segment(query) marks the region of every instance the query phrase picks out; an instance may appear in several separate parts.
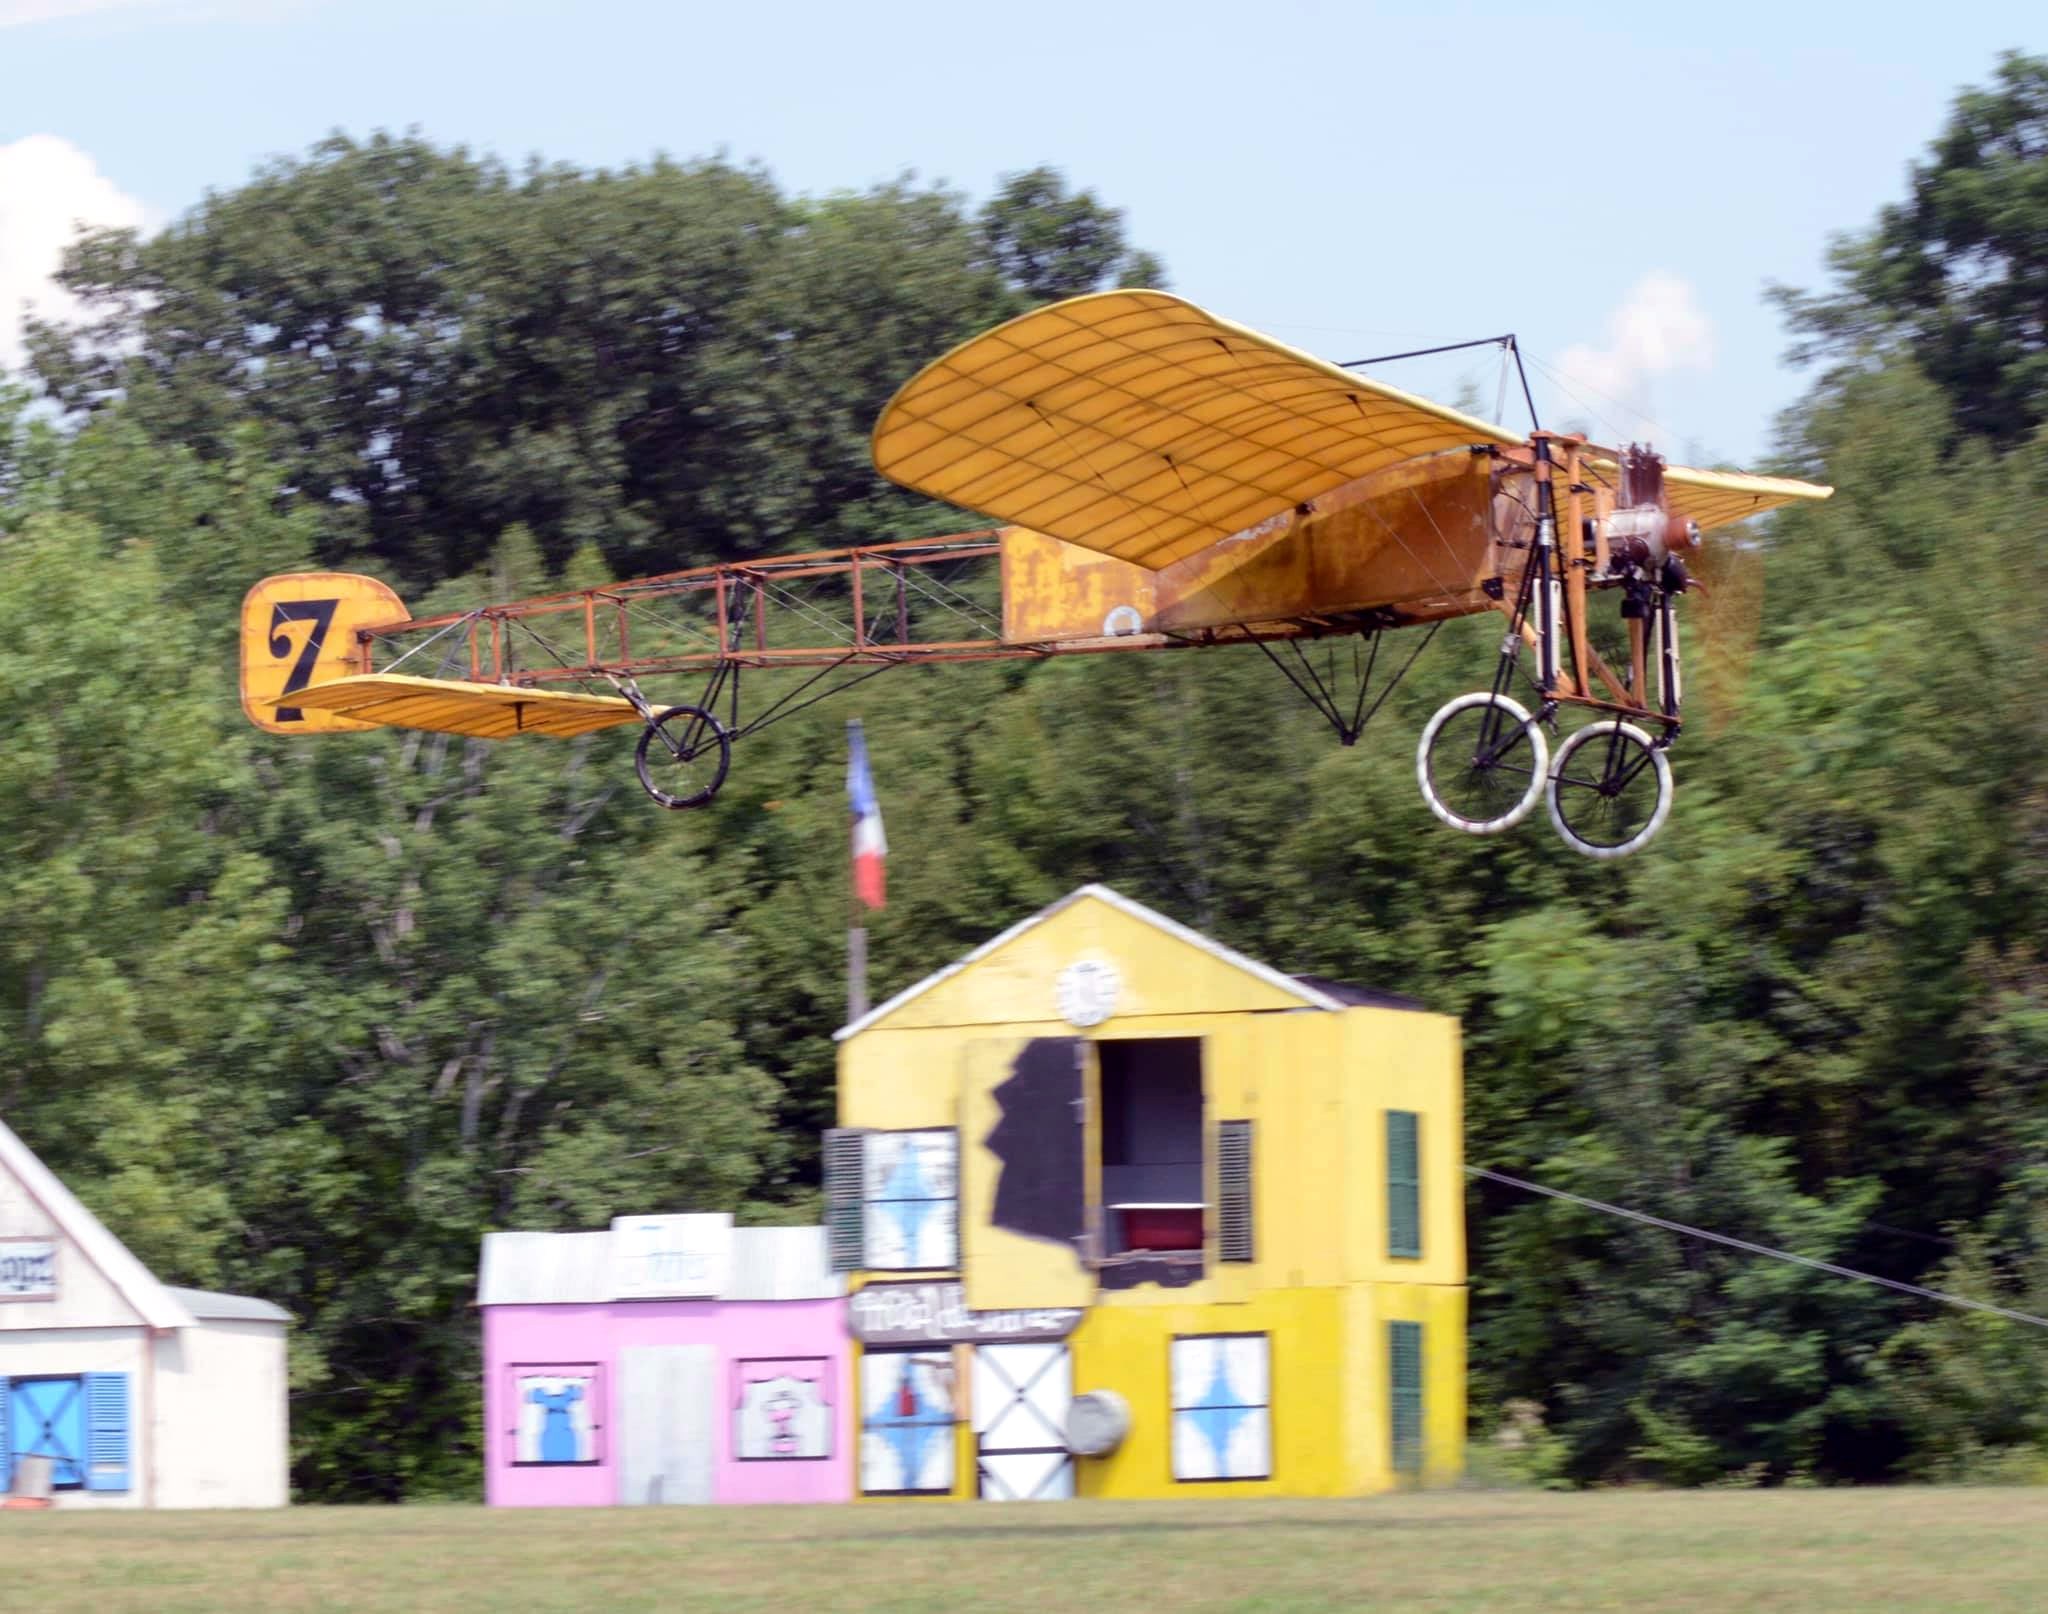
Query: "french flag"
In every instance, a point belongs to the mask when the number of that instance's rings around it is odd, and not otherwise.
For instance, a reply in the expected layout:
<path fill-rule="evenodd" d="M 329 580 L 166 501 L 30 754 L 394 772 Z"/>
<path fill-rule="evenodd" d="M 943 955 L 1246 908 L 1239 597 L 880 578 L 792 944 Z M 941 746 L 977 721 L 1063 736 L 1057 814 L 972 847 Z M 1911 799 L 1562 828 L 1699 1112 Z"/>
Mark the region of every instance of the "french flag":
<path fill-rule="evenodd" d="M 884 907 L 886 842 L 880 810 L 874 791 L 861 720 L 848 720 L 849 750 L 847 785 L 852 821 L 851 861 L 854 894 L 867 908 L 880 909 Z"/>

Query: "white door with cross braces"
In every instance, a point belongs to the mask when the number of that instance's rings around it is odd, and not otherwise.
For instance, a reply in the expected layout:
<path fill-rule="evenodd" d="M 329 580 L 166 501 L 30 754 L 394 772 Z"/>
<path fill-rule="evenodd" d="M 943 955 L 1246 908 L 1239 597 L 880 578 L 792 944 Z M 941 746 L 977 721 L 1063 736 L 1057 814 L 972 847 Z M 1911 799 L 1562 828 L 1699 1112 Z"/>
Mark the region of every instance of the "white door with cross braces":
<path fill-rule="evenodd" d="M 1073 1497 L 1073 1461 L 1065 1446 L 1064 1424 L 1073 1393 L 1070 1348 L 1063 1342 L 979 1345 L 974 1350 L 972 1370 L 972 1417 L 978 1452 L 978 1495 L 988 1500 L 1047 1500 Z"/>

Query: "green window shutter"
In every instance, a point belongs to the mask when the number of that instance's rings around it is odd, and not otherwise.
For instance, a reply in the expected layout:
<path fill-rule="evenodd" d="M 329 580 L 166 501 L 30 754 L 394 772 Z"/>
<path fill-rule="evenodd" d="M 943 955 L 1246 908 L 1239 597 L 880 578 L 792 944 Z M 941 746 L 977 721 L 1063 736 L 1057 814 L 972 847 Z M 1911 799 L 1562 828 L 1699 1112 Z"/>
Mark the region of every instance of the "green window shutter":
<path fill-rule="evenodd" d="M 1420 1474 L 1423 1466 L 1423 1324 L 1397 1321 L 1389 1324 L 1390 1392 L 1390 1418 L 1393 1470 L 1398 1474 Z"/>
<path fill-rule="evenodd" d="M 126 1491 L 129 1487 L 130 1450 L 129 1375 L 125 1373 L 103 1372 L 83 1374 L 87 1416 L 85 1463 L 87 1489 L 91 1491 Z"/>
<path fill-rule="evenodd" d="M 861 1269 L 864 1256 L 864 1225 L 863 1214 L 865 1129 L 835 1128 L 824 1132 L 822 1153 L 825 1211 L 830 1269 L 839 1273 Z"/>
<path fill-rule="evenodd" d="M 1217 1218 L 1219 1260 L 1227 1262 L 1253 1262 L 1255 1255 L 1253 1208 L 1253 1123 L 1249 1120 L 1225 1120 L 1218 1123 L 1217 1149 L 1218 1167 L 1218 1195 Z"/>
<path fill-rule="evenodd" d="M 1387 1205 L 1388 1255 L 1399 1258 L 1421 1258 L 1422 1242 L 1419 1142 L 1419 1116 L 1413 1112 L 1390 1110 L 1386 1112 Z"/>

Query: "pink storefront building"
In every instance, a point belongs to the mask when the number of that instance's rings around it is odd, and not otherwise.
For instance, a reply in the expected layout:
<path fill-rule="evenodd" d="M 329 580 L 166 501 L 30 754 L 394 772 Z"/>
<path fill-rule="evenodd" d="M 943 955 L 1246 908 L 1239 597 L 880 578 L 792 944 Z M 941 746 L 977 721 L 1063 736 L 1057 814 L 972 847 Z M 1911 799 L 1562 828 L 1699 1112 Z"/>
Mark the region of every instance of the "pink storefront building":
<path fill-rule="evenodd" d="M 829 1271 L 823 1228 L 735 1228 L 725 1214 L 619 1217 L 608 1231 L 573 1233 L 505 1232 L 485 1236 L 477 1302 L 483 1314 L 486 1497 L 492 1505 L 535 1506 L 839 1501 L 850 1496 L 852 1464 L 843 1433 L 851 1384 L 843 1278 Z"/>

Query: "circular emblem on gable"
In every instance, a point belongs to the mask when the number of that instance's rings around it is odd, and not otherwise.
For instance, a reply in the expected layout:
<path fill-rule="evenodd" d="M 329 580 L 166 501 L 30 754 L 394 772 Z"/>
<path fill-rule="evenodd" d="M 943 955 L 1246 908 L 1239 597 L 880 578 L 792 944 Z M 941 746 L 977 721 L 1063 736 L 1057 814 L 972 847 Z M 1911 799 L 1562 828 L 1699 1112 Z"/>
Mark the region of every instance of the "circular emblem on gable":
<path fill-rule="evenodd" d="M 1101 1024 L 1115 1013 L 1120 987 L 1120 978 L 1114 965 L 1102 960 L 1082 959 L 1070 964 L 1060 972 L 1056 984 L 1056 1000 L 1059 1013 L 1070 1024 L 1084 1029 Z"/>

